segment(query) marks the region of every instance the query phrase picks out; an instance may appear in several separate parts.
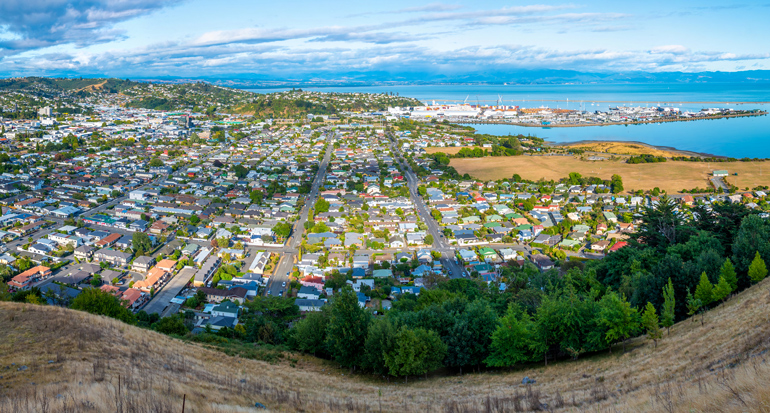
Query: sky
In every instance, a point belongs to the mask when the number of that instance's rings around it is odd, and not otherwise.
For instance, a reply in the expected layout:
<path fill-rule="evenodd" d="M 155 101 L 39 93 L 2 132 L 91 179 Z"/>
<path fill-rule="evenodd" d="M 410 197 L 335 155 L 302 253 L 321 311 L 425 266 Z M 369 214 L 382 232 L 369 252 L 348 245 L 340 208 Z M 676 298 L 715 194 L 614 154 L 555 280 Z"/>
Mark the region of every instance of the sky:
<path fill-rule="evenodd" d="M 452 76 L 474 73 L 558 69 L 605 73 L 629 71 L 664 72 L 770 70 L 770 0 L 740 1 L 721 0 L 651 0 L 640 2 L 593 0 L 576 2 L 463 0 L 445 2 L 394 0 L 386 2 L 349 1 L 159 0 L 0 0 L 0 76 L 72 76 L 159 77 L 250 76 L 267 79 L 307 79 L 343 77 L 362 72 L 384 78 L 399 73 Z"/>

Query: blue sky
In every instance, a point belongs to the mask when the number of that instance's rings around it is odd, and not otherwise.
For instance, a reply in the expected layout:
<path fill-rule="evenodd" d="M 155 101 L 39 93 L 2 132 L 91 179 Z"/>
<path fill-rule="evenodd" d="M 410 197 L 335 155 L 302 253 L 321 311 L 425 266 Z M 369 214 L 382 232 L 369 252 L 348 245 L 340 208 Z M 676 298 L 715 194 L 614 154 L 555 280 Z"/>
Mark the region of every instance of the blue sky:
<path fill-rule="evenodd" d="M 487 0 L 442 2 L 283 1 L 272 2 L 229 0 L 0 0 L 0 75 L 103 75 L 125 77 L 179 76 L 184 77 L 254 74 L 268 78 L 311 79 L 355 72 L 392 73 L 413 72 L 452 75 L 490 71 L 503 72 L 524 69 L 564 69 L 595 72 L 642 71 L 730 71 L 770 69 L 770 1 L 652 0 L 643 2 L 595 1 L 491 1 Z"/>

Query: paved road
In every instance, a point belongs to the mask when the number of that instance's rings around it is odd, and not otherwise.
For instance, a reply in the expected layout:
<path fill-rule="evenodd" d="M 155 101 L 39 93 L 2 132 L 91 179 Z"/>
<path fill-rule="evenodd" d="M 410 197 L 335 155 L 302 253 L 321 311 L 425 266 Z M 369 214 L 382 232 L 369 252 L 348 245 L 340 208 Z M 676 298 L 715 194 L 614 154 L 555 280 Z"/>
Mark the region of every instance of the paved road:
<path fill-rule="evenodd" d="M 444 268 L 448 270 L 451 278 L 460 278 L 464 276 L 464 270 L 457 262 L 455 254 L 455 248 L 449 244 L 444 236 L 441 228 L 432 216 L 429 209 L 418 192 L 418 180 L 416 175 L 409 164 L 405 162 L 403 156 L 397 148 L 391 136 L 391 148 L 399 161 L 406 175 L 410 196 L 413 202 L 416 206 L 417 212 L 428 227 L 428 233 L 433 236 L 434 242 L 431 249 L 440 252 L 442 256 L 440 260 Z"/>
<path fill-rule="evenodd" d="M 712 176 L 711 181 L 714 185 L 715 188 L 721 188 L 724 192 L 729 194 L 729 188 L 722 177 L 713 177 Z"/>
<path fill-rule="evenodd" d="M 308 218 L 309 212 L 315 203 L 319 190 L 325 179 L 327 166 L 330 160 L 332 145 L 329 144 L 312 185 L 311 190 L 307 196 L 302 210 L 300 214 L 300 218 L 295 224 L 291 235 L 287 241 L 283 250 L 283 253 L 272 277 L 270 277 L 266 290 L 266 294 L 273 295 L 278 295 L 282 292 L 285 292 L 288 287 L 289 278 L 287 274 L 290 273 L 294 266 L 300 244 L 305 230 L 304 225 Z M 284 282 L 288 286 L 283 286 Z"/>

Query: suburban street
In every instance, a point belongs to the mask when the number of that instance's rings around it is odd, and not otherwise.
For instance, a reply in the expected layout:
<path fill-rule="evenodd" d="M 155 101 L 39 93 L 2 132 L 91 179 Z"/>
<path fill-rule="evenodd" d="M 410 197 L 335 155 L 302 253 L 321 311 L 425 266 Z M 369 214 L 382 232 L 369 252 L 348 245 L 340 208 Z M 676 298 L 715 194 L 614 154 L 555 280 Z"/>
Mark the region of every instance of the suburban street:
<path fill-rule="evenodd" d="M 326 170 L 331 156 L 332 146 L 327 144 L 327 148 L 317 173 L 300 214 L 300 218 L 294 225 L 292 233 L 286 242 L 282 252 L 278 251 L 276 252 L 282 256 L 273 274 L 270 278 L 266 290 L 266 294 L 275 296 L 288 288 L 283 286 L 284 282 L 288 283 L 289 279 L 288 275 L 294 267 L 302 237 L 305 230 L 304 225 L 308 220 L 309 212 L 315 203 L 320 189 L 324 182 L 326 177 Z"/>

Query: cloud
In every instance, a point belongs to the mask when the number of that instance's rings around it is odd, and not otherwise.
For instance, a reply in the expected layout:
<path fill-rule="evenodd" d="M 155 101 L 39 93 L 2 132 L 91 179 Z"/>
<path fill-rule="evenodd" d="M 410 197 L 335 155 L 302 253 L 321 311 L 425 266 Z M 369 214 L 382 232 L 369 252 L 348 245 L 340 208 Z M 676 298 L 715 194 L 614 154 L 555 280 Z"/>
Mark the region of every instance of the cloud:
<path fill-rule="evenodd" d="M 63 44 L 72 44 L 82 47 L 123 39 L 127 35 L 122 31 L 113 29 L 114 24 L 144 15 L 176 3 L 181 0 L 1 0 L 0 5 L 0 28 L 5 34 L 0 42 L 0 52 L 6 55 Z"/>
<path fill-rule="evenodd" d="M 650 53 L 655 54 L 684 54 L 689 53 L 690 50 L 684 46 L 680 45 L 667 45 L 665 46 L 659 46 L 654 48 L 650 50 Z"/>

